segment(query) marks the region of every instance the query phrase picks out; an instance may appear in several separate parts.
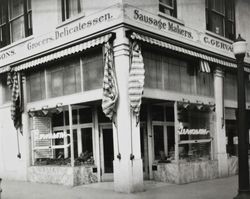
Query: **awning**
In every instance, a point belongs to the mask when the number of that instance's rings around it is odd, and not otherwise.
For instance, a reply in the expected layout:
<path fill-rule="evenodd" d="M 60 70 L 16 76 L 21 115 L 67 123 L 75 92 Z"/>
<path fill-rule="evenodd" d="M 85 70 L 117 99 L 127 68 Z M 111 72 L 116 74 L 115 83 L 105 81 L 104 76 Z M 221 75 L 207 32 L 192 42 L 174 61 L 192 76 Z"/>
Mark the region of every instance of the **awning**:
<path fill-rule="evenodd" d="M 3 73 L 4 73 L 10 70 L 10 67 L 8 66 L 3 66 L 5 67 L 0 67 L 0 74 Z"/>
<path fill-rule="evenodd" d="M 229 67 L 237 68 L 237 65 L 234 63 L 229 62 L 224 60 L 209 56 L 195 51 L 191 50 L 178 46 L 160 40 L 144 35 L 133 32 L 131 36 L 132 39 L 140 40 L 144 42 L 145 42 L 162 47 L 178 52 L 190 55 L 196 57 L 201 58 L 199 59 L 205 60 L 211 62 Z"/>
<path fill-rule="evenodd" d="M 106 42 L 111 38 L 112 34 L 108 34 L 103 36 L 90 40 L 84 42 L 55 52 L 49 54 L 32 60 L 24 63 L 15 67 L 14 66 L 15 71 L 20 71 L 26 69 L 42 64 L 46 63 L 50 61 L 58 59 L 72 54 L 77 53 L 92 47 L 102 44 Z"/>
<path fill-rule="evenodd" d="M 200 72 L 210 73 L 211 70 L 210 69 L 209 63 L 208 62 L 204 60 L 200 60 Z"/>

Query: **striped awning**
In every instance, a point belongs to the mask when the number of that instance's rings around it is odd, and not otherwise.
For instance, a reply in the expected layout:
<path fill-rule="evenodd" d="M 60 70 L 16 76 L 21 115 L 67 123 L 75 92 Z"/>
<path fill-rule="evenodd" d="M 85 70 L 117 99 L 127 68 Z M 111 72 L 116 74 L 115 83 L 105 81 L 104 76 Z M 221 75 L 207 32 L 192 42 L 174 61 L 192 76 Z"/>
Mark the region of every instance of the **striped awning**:
<path fill-rule="evenodd" d="M 4 73 L 10 70 L 10 67 L 8 66 L 3 66 L 5 67 L 0 67 L 0 74 L 3 73 Z"/>
<path fill-rule="evenodd" d="M 210 73 L 211 70 L 210 69 L 209 63 L 208 62 L 204 60 L 200 60 L 200 72 Z"/>
<path fill-rule="evenodd" d="M 32 60 L 24 63 L 15 67 L 14 68 L 15 71 L 19 71 L 27 69 L 32 67 L 52 61 L 72 54 L 77 53 L 92 47 L 102 44 L 106 42 L 111 38 L 112 34 L 108 34 L 91 40 L 86 41 L 82 43 L 75 45 L 71 47 L 66 48 L 62 50 L 57 51 L 49 54 Z"/>
<path fill-rule="evenodd" d="M 131 35 L 132 40 L 133 39 L 140 40 L 144 42 L 145 42 L 162 47 L 178 52 L 186 54 L 197 57 L 203 60 L 205 60 L 211 62 L 229 67 L 237 68 L 236 67 L 238 66 L 234 63 L 233 63 L 220 59 L 203 54 L 195 51 L 191 50 L 178 46 L 160 40 L 144 35 L 133 32 Z"/>

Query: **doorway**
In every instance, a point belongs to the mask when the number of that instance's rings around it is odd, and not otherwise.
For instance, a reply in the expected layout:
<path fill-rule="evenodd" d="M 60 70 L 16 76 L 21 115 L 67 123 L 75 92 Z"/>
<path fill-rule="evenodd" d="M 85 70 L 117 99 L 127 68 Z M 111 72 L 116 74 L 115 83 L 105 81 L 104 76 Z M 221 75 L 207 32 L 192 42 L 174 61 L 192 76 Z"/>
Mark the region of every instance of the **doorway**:
<path fill-rule="evenodd" d="M 113 133 L 112 126 L 110 125 L 103 125 L 105 126 L 100 126 L 100 143 L 101 161 L 101 181 L 113 181 L 113 163 L 114 157 L 113 138 Z"/>

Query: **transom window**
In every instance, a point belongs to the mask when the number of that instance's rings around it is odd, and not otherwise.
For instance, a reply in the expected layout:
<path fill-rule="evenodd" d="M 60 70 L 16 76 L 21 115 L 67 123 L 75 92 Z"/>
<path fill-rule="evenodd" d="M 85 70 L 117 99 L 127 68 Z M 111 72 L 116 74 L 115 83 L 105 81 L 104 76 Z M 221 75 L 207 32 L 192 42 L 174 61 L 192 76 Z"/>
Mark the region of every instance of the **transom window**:
<path fill-rule="evenodd" d="M 206 0 L 206 22 L 207 30 L 211 31 L 217 34 L 225 37 L 229 39 L 234 40 L 235 38 L 235 7 L 234 0 Z"/>
<path fill-rule="evenodd" d="M 69 95 L 86 91 L 98 89 L 102 88 L 103 72 L 103 58 L 102 53 L 100 48 L 84 53 L 83 57 L 77 56 L 73 57 L 66 60 L 55 62 L 51 65 L 50 65 L 45 69 L 43 68 L 39 71 L 32 71 L 34 70 L 27 71 L 27 96 L 28 102 L 32 102 L 45 99 L 62 96 Z"/>
<path fill-rule="evenodd" d="M 177 11 L 176 0 L 159 0 L 159 11 L 162 13 L 175 17 L 177 17 Z"/>
<path fill-rule="evenodd" d="M 0 48 L 5 46 L 11 43 L 15 42 L 32 34 L 32 15 L 31 4 L 31 0 L 9 0 L 7 1 L 1 1 L 0 4 Z"/>
<path fill-rule="evenodd" d="M 64 21 L 82 12 L 83 10 L 83 0 L 61 0 L 62 14 L 62 21 Z"/>

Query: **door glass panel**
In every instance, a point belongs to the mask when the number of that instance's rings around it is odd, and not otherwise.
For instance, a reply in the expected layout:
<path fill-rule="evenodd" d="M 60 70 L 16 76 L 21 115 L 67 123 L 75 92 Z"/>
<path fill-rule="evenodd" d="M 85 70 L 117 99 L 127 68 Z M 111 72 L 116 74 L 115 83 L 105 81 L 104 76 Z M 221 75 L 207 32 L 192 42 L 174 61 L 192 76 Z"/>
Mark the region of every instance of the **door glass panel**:
<path fill-rule="evenodd" d="M 164 135 L 163 126 L 155 126 L 153 127 L 154 133 L 154 150 L 155 160 L 160 159 L 160 155 L 163 151 L 164 153 Z"/>
<path fill-rule="evenodd" d="M 107 173 L 113 173 L 113 161 L 114 157 L 113 144 L 113 134 L 112 129 L 103 129 L 103 144 L 104 162 L 104 172 Z"/>
<path fill-rule="evenodd" d="M 175 133 L 174 126 L 167 126 L 167 132 L 168 142 L 167 140 L 168 144 L 168 157 L 169 155 L 171 159 L 174 159 L 174 155 L 175 141 Z"/>
<path fill-rule="evenodd" d="M 81 131 L 82 147 L 82 151 L 84 154 L 87 153 L 93 155 L 92 137 L 92 128 L 82 128 Z"/>

